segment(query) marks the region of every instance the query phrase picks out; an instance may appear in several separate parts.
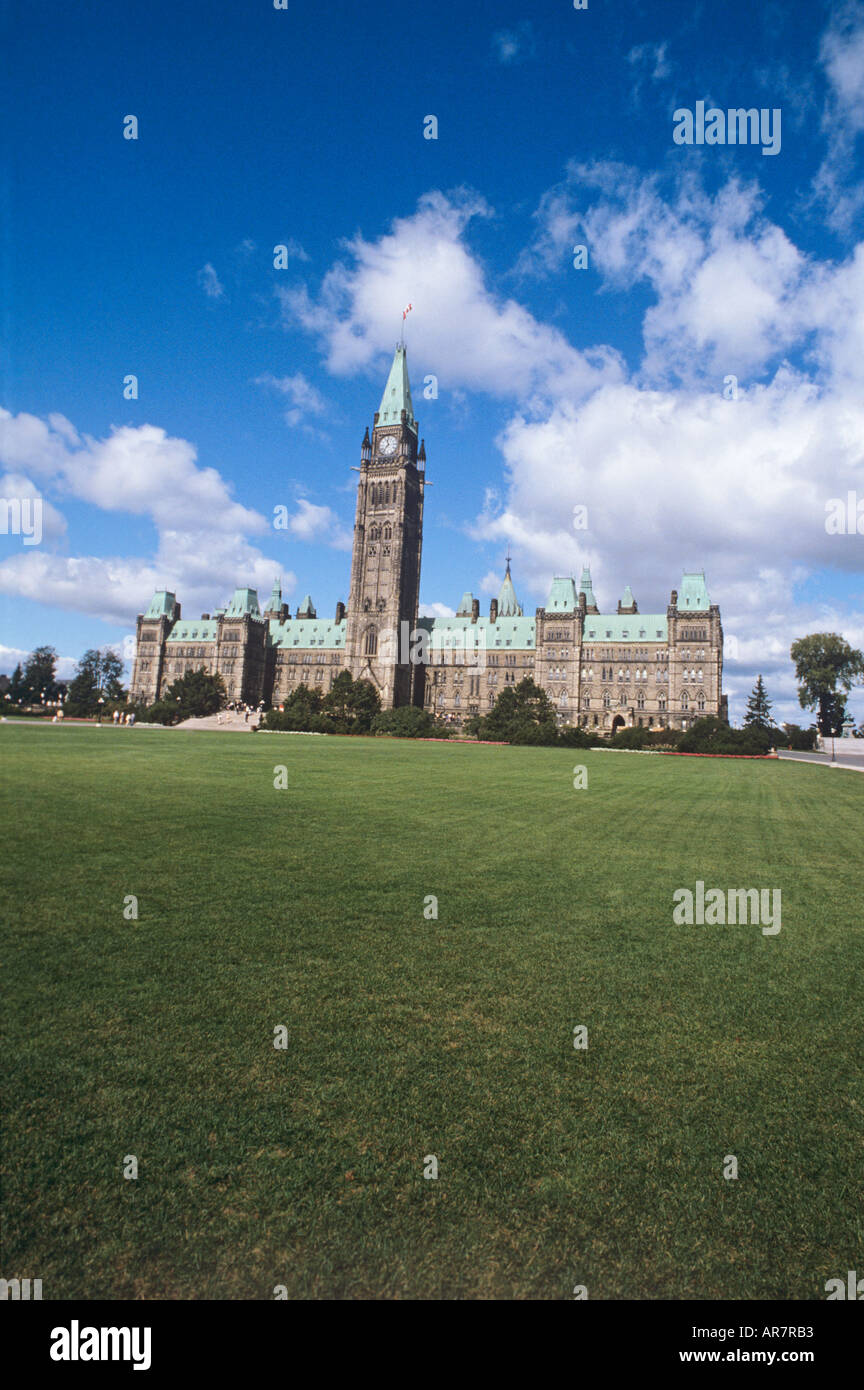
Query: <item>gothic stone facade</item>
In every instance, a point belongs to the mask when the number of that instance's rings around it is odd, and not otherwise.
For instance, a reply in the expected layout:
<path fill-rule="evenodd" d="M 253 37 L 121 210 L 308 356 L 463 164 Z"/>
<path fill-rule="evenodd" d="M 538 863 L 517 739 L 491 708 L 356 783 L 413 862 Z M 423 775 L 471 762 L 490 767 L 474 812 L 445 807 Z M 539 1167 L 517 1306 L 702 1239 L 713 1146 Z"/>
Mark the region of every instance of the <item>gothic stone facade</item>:
<path fill-rule="evenodd" d="M 342 669 L 374 683 L 386 708 L 414 702 L 457 726 L 470 714 L 488 712 L 502 688 L 530 676 L 549 693 L 560 722 L 608 733 L 626 725 L 683 728 L 702 714 L 726 715 L 722 684 L 722 630 L 719 609 L 710 602 L 703 573 L 686 573 L 663 613 L 641 613 L 628 585 L 614 615 L 599 613 L 587 567 L 580 578 L 554 578 L 546 605 L 527 618 L 517 598 L 508 563 L 500 592 L 485 618 L 473 594 L 465 593 L 453 618 L 418 618 L 426 457 L 413 412 L 404 346 L 396 351 L 380 407 L 362 442 L 348 605 L 338 603 L 331 621 L 319 617 L 308 594 L 292 616 L 277 582 L 263 613 L 254 589 L 236 588 L 227 606 L 197 620 L 184 618 L 174 592 L 158 591 L 137 624 L 137 646 L 130 691 L 133 698 L 151 704 L 185 671 L 202 668 L 221 675 L 230 700 L 278 705 L 300 683 L 327 690 Z"/>

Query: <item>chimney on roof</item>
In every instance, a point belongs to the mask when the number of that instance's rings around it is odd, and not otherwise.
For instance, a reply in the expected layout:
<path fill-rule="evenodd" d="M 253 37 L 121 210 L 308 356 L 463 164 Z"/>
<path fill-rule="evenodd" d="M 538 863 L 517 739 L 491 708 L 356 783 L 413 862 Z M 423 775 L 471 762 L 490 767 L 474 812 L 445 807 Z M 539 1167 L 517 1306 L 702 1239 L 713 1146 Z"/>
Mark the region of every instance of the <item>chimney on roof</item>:
<path fill-rule="evenodd" d="M 479 599 L 473 599 L 471 607 L 471 619 L 473 625 L 478 621 L 480 606 Z"/>
<path fill-rule="evenodd" d="M 336 606 L 335 622 L 338 624 L 344 620 L 345 614 L 345 603 L 339 601 Z"/>
<path fill-rule="evenodd" d="M 210 617 L 210 613 L 202 613 L 201 618 L 202 621 L 209 621 Z"/>
<path fill-rule="evenodd" d="M 490 605 L 490 623 L 497 623 L 498 609 L 498 598 L 492 598 Z"/>

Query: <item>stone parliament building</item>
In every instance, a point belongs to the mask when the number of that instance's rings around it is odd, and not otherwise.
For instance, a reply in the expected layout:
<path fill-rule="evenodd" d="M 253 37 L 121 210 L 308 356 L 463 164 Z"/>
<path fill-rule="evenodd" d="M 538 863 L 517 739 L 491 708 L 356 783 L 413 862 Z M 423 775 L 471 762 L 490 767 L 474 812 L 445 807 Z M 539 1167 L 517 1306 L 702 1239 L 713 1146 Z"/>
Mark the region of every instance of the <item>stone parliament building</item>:
<path fill-rule="evenodd" d="M 718 607 L 710 602 L 703 573 L 686 573 L 663 613 L 641 613 L 628 585 L 613 615 L 599 613 L 588 568 L 583 568 L 578 585 L 573 577 L 554 577 L 545 606 L 526 617 L 516 595 L 508 561 L 499 596 L 491 601 L 488 617 L 480 615 L 480 602 L 466 591 L 453 617 L 418 617 L 426 454 L 414 415 L 404 345 L 398 346 L 379 409 L 362 442 L 348 604 L 338 603 L 332 620 L 320 618 L 308 594 L 292 616 L 277 581 L 262 613 L 256 590 L 236 588 L 227 606 L 197 619 L 184 618 L 174 592 L 158 591 L 138 621 L 130 698 L 149 704 L 163 696 L 169 685 L 189 670 L 202 668 L 222 676 L 229 700 L 278 705 L 300 683 L 327 691 L 342 669 L 374 683 L 384 708 L 413 703 L 458 726 L 469 714 L 489 712 L 500 690 L 529 676 L 549 694 L 559 721 L 610 734 L 625 726 L 684 728 L 702 714 L 727 715 L 722 690 L 722 626 Z"/>

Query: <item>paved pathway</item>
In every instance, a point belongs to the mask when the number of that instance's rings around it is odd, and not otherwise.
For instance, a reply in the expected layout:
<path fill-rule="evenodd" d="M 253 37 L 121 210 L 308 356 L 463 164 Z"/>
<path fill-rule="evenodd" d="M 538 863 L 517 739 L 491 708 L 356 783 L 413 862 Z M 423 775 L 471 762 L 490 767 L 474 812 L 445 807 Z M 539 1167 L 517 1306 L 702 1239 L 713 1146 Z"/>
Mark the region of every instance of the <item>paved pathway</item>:
<path fill-rule="evenodd" d="M 812 752 L 800 752 L 781 750 L 778 755 L 780 759 L 784 760 L 808 762 L 830 767 L 832 762 L 830 753 Z M 848 755 L 844 754 L 838 741 L 835 747 L 835 767 L 853 769 L 864 773 L 864 758 L 860 753 Z"/>
<path fill-rule="evenodd" d="M 244 722 L 243 714 L 229 711 L 222 711 L 221 713 L 203 717 L 198 717 L 187 719 L 176 726 L 179 730 L 232 731 L 243 731 L 248 732 L 258 725 L 259 717 L 257 712 L 249 714 L 248 722 Z"/>

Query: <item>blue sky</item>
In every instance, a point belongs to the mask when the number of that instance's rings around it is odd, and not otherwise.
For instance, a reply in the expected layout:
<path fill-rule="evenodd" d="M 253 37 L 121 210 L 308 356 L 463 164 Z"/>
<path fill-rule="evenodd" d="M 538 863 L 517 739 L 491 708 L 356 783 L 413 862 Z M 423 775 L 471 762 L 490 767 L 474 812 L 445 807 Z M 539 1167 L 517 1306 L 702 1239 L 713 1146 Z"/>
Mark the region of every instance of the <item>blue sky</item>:
<path fill-rule="evenodd" d="M 600 606 L 611 608 L 629 582 L 643 611 L 663 609 L 684 567 L 704 568 L 728 636 L 726 684 L 736 712 L 760 669 L 783 717 L 797 717 L 788 645 L 798 634 L 828 628 L 864 644 L 862 536 L 826 533 L 825 503 L 850 491 L 864 500 L 864 252 L 861 240 L 861 134 L 864 129 L 864 14 L 860 5 L 647 3 L 415 5 L 224 3 L 64 4 L 3 4 L 0 495 L 45 498 L 45 533 L 39 546 L 0 535 L 0 670 L 38 642 L 52 642 L 69 662 L 87 646 L 124 642 L 157 583 L 176 589 L 186 612 L 213 611 L 239 582 L 266 589 L 279 572 L 295 602 L 309 589 L 322 612 L 347 596 L 358 443 L 378 401 L 406 301 L 415 304 L 406 329 L 415 405 L 429 456 L 421 604 L 444 613 L 468 587 L 489 603 L 510 541 L 517 589 L 526 608 L 543 601 L 551 577 L 590 563 Z M 781 109 L 782 145 L 776 157 L 750 145 L 676 146 L 672 112 L 706 105 Z M 288 506 L 293 529 L 273 531 L 274 507 Z M 573 245 L 588 246 L 588 269 L 573 269 Z M 574 505 L 588 506 L 588 530 L 572 527 Z M 274 245 L 289 246 L 288 268 L 273 269 Z M 138 140 L 122 138 L 126 115 L 138 116 Z M 124 400 L 123 380 L 138 376 L 139 399 Z M 438 139 L 422 137 L 427 115 L 438 118 Z M 437 377 L 438 399 L 424 399 L 423 379 Z M 737 377 L 737 398 L 722 395 L 728 376 Z"/>

